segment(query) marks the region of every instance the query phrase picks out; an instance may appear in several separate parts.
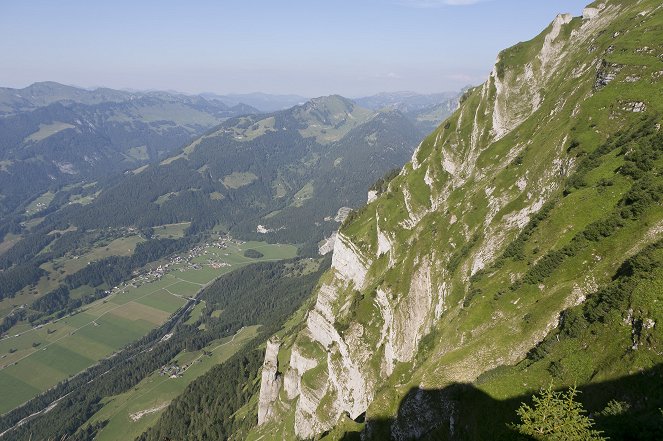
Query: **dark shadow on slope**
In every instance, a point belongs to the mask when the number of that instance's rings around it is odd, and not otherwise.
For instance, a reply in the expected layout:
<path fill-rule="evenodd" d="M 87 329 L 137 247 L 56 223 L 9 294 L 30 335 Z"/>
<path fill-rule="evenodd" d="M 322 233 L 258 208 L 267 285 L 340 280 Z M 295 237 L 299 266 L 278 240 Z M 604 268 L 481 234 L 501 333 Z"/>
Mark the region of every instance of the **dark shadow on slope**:
<path fill-rule="evenodd" d="M 345 433 L 342 441 L 377 440 L 423 440 L 430 441 L 475 440 L 527 440 L 531 438 L 521 436 L 507 426 L 518 421 L 516 411 L 523 402 L 531 403 L 531 393 L 505 400 L 496 400 L 471 384 L 454 384 L 438 390 L 411 389 L 400 403 L 396 419 L 373 419 L 368 415 L 362 432 Z M 602 431 L 611 441 L 620 440 L 636 441 L 663 440 L 663 415 L 660 410 L 663 406 L 663 363 L 651 369 L 617 379 L 579 387 L 579 399 L 596 423 L 596 428 Z M 620 415 L 603 411 L 612 399 L 627 404 Z"/>

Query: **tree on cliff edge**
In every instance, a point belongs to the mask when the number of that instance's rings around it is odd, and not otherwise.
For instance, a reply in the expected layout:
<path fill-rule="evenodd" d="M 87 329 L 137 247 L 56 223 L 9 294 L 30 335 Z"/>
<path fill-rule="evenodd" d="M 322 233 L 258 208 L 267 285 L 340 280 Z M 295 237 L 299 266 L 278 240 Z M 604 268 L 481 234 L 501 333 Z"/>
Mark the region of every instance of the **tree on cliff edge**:
<path fill-rule="evenodd" d="M 604 441 L 608 438 L 602 437 L 602 432 L 592 429 L 594 421 L 586 415 L 581 403 L 574 400 L 578 392 L 575 386 L 565 392 L 552 390 L 552 384 L 546 389 L 542 389 L 540 394 L 532 396 L 533 407 L 523 403 L 517 412 L 521 420 L 520 424 L 511 426 L 521 434 L 537 440 L 556 441 Z"/>

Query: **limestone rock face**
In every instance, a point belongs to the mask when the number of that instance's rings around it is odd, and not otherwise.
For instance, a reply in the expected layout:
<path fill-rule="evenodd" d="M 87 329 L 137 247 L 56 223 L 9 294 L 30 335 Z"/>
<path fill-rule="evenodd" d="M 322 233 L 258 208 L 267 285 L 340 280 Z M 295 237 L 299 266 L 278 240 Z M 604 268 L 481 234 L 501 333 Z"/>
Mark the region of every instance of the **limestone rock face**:
<path fill-rule="evenodd" d="M 278 372 L 278 354 L 280 346 L 280 342 L 270 339 L 267 343 L 262 371 L 258 410 L 258 425 L 261 425 L 272 420 L 275 416 L 274 409 L 274 404 L 278 397 L 282 382 L 282 379 Z"/>
<path fill-rule="evenodd" d="M 333 232 L 330 236 L 330 237 L 325 239 L 321 245 L 319 247 L 319 254 L 321 255 L 325 255 L 333 251 L 336 238 L 337 232 Z"/>
<path fill-rule="evenodd" d="M 583 9 L 583 14 L 582 16 L 584 20 L 590 20 L 597 17 L 598 16 L 600 11 L 599 8 L 589 7 L 587 7 Z"/>
<path fill-rule="evenodd" d="M 301 353 L 297 345 L 292 348 L 289 364 L 289 368 L 286 373 L 284 379 L 284 389 L 287 395 L 288 399 L 293 399 L 299 395 L 301 390 L 301 378 L 304 373 L 314 368 L 318 365 L 318 361 L 312 358 L 308 358 Z"/>
<path fill-rule="evenodd" d="M 337 272 L 338 276 L 346 281 L 353 281 L 355 288 L 359 289 L 363 286 L 368 268 L 368 264 L 367 260 L 358 249 L 350 240 L 341 233 L 338 233 L 334 245 L 334 249 L 332 257 L 332 268 Z"/>

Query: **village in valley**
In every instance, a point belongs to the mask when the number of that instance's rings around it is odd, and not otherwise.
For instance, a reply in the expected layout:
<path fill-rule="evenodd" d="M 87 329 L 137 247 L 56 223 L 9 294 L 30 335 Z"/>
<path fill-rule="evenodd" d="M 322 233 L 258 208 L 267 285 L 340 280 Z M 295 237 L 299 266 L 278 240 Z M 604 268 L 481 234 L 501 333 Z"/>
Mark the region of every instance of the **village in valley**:
<path fill-rule="evenodd" d="M 234 239 L 228 235 L 219 235 L 217 240 L 203 243 L 197 245 L 184 254 L 178 253 L 168 258 L 167 262 L 159 264 L 156 268 L 151 268 L 135 271 L 133 279 L 125 283 L 113 288 L 112 292 L 124 290 L 128 285 L 135 288 L 147 283 L 151 283 L 161 279 L 166 274 L 176 270 L 181 272 L 201 270 L 206 266 L 213 269 L 219 269 L 233 266 L 232 264 L 226 261 L 231 254 L 228 247 L 233 247 L 237 250 L 241 250 L 241 246 L 246 242 Z M 199 259 L 202 255 L 203 259 Z"/>

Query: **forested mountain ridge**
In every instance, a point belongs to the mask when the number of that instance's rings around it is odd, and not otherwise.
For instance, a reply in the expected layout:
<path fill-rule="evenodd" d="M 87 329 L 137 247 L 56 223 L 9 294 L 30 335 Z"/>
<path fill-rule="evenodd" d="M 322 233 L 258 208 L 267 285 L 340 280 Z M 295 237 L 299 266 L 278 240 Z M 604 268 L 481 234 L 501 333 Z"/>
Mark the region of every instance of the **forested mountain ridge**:
<path fill-rule="evenodd" d="M 251 107 L 240 104 L 230 107 L 219 101 L 208 101 L 200 97 L 192 97 L 161 92 L 131 93 L 109 89 L 85 90 L 53 83 L 36 83 L 24 89 L 0 89 L 0 108 L 4 114 L 0 119 L 0 216 L 26 205 L 48 190 L 56 191 L 64 186 L 84 182 L 90 182 L 164 158 L 194 138 L 230 117 L 259 112 Z"/>
<path fill-rule="evenodd" d="M 49 81 L 34 83 L 22 89 L 6 88 L 0 88 L 0 115 L 4 116 L 37 109 L 57 102 L 86 104 L 90 105 L 108 102 L 121 102 L 130 99 L 135 95 L 129 92 L 100 88 L 92 91 Z"/>
<path fill-rule="evenodd" d="M 397 111 L 375 112 L 360 107 L 339 95 L 315 99 L 285 111 L 229 119 L 213 130 L 186 146 L 180 153 L 105 187 L 93 202 L 85 206 L 68 207 L 52 216 L 52 222 L 62 225 L 71 224 L 87 228 L 128 226 L 149 227 L 168 223 L 191 221 L 193 230 L 198 231 L 220 223 L 242 237 L 267 239 L 290 243 L 315 242 L 338 228 L 338 221 L 333 220 L 341 206 L 357 207 L 364 203 L 368 187 L 388 170 L 400 166 L 409 158 L 420 139 L 420 133 L 404 115 Z"/>
<path fill-rule="evenodd" d="M 540 36 L 501 52 L 488 81 L 464 94 L 459 109 L 422 143 L 402 172 L 380 188 L 383 193 L 344 223 L 335 244 L 331 270 L 320 279 L 314 305 L 295 329 L 278 333 L 267 345 L 260 390 L 237 415 L 258 422 L 248 439 L 407 439 L 515 439 L 516 407 L 541 387 L 580 387 L 582 400 L 605 436 L 615 439 L 659 439 L 663 436 L 661 331 L 663 208 L 663 119 L 663 8 L 658 1 L 609 0 L 592 3 L 579 18 L 560 14 Z"/>
<path fill-rule="evenodd" d="M 227 102 L 219 99 L 224 97 L 196 95 L 187 95 L 175 92 L 153 91 L 129 91 L 106 88 L 86 89 L 65 85 L 52 81 L 34 83 L 22 89 L 0 87 L 0 116 L 9 116 L 57 103 L 68 105 L 72 104 L 93 105 L 108 103 L 119 103 L 136 100 L 143 98 L 151 98 L 167 102 L 193 105 L 212 106 L 216 112 L 231 111 L 237 112 L 244 108 L 240 114 L 253 113 L 257 110 L 240 101 Z"/>

